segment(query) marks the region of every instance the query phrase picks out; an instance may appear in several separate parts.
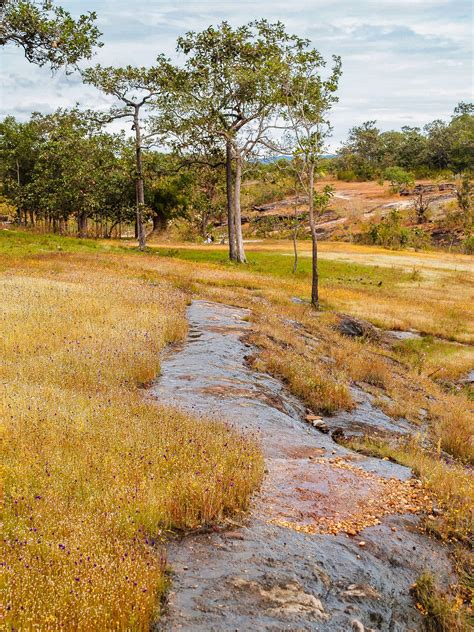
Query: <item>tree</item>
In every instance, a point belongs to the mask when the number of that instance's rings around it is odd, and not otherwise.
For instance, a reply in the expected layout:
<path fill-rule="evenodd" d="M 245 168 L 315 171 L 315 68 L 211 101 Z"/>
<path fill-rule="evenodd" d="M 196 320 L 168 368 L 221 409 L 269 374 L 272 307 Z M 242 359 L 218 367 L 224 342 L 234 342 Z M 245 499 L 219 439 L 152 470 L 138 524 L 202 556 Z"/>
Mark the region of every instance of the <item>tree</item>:
<path fill-rule="evenodd" d="M 451 138 L 450 159 L 449 157 L 450 168 L 459 173 L 474 168 L 474 105 L 469 103 L 461 103 L 454 109 L 454 114 L 449 124 L 449 130 Z"/>
<path fill-rule="evenodd" d="M 465 173 L 465 175 L 457 179 L 456 197 L 459 210 L 461 214 L 465 231 L 468 232 L 472 229 L 473 221 L 473 211 L 474 193 L 471 181 L 469 175 Z"/>
<path fill-rule="evenodd" d="M 145 152 L 144 157 L 144 164 L 145 174 L 148 184 L 145 194 L 145 200 L 147 208 L 151 214 L 153 226 L 152 234 L 165 230 L 170 219 L 185 215 L 190 202 L 192 177 L 175 156 L 169 154 L 154 152 Z"/>
<path fill-rule="evenodd" d="M 3 193 L 15 204 L 19 222 L 27 225 L 28 221 L 34 222 L 33 216 L 28 214 L 27 193 L 33 174 L 33 170 L 39 148 L 40 136 L 38 127 L 33 120 L 23 123 L 16 121 L 14 117 L 8 116 L 0 124 L 0 175 L 2 182 Z"/>
<path fill-rule="evenodd" d="M 127 119 L 131 121 L 135 140 L 135 157 L 136 171 L 135 175 L 136 193 L 136 230 L 140 250 L 144 250 L 146 246 L 146 233 L 144 221 L 145 197 L 143 163 L 143 124 L 142 119 L 143 111 L 150 107 L 152 101 L 156 105 L 159 98 L 162 94 L 166 83 L 173 71 L 172 67 L 168 60 L 161 56 L 157 59 L 157 66 L 149 68 L 137 68 L 129 66 L 122 68 L 96 66 L 85 70 L 82 75 L 85 82 L 93 85 L 108 95 L 115 97 L 119 104 L 111 107 L 109 112 L 95 118 L 105 124 L 117 119 Z"/>
<path fill-rule="evenodd" d="M 413 203 L 417 218 L 417 222 L 421 224 L 425 222 L 427 218 L 427 213 L 430 206 L 434 198 L 427 196 L 422 187 L 415 195 L 413 199 Z"/>
<path fill-rule="evenodd" d="M 426 125 L 424 129 L 427 139 L 426 148 L 429 165 L 436 169 L 445 169 L 449 166 L 451 151 L 451 147 L 452 137 L 450 133 L 449 126 L 442 120 L 437 119 Z"/>
<path fill-rule="evenodd" d="M 59 110 L 53 114 L 45 116 L 35 114 L 28 123 L 19 124 L 9 116 L 0 126 L 0 154 L 2 158 L 2 186 L 6 196 L 16 205 L 19 222 L 33 225 L 44 221 L 47 228 L 62 232 L 67 230 L 68 222 L 73 216 L 77 222 L 77 233 L 84 237 L 88 235 L 88 221 L 93 218 L 101 227 L 101 234 L 107 234 L 116 223 L 129 218 L 130 208 L 133 204 L 126 142 L 122 135 L 113 135 L 101 132 L 78 110 Z"/>
<path fill-rule="evenodd" d="M 315 193 L 315 179 L 327 139 L 331 131 L 328 114 L 333 104 L 337 102 L 336 93 L 341 72 L 341 61 L 339 57 L 333 56 L 333 66 L 328 76 L 324 78 L 320 75 L 326 63 L 318 51 L 314 49 L 309 49 L 309 41 L 300 39 L 296 45 L 292 59 L 288 63 L 286 80 L 283 90 L 286 103 L 285 112 L 296 167 L 299 179 L 308 197 L 309 220 L 312 242 L 312 281 L 311 302 L 315 308 L 319 308 L 318 257 L 318 244 L 315 214 L 326 208 L 333 191 L 327 186 L 321 193 Z"/>
<path fill-rule="evenodd" d="M 22 48 L 27 60 L 40 66 L 47 64 L 54 70 L 64 66 L 74 66 L 82 59 L 89 59 L 93 54 L 94 47 L 102 45 L 99 38 L 101 34 L 95 25 L 96 15 L 93 11 L 83 15 L 74 21 L 69 12 L 59 6 L 55 6 L 52 0 L 3 0 L 0 9 L 1 22 L 0 29 L 0 46 L 12 43 Z"/>
<path fill-rule="evenodd" d="M 363 179 L 373 179 L 380 171 L 382 165 L 383 151 L 383 139 L 380 131 L 376 126 L 376 121 L 366 121 L 362 125 L 351 128 L 346 142 L 338 153 L 342 165 L 345 170 L 354 171 L 357 177 Z"/>
<path fill-rule="evenodd" d="M 226 191 L 225 172 L 224 165 L 218 166 L 210 166 L 203 164 L 196 164 L 189 170 L 190 178 L 190 189 L 189 204 L 187 210 L 187 216 L 202 238 L 206 238 L 212 230 L 214 225 L 224 218 L 226 199 Z"/>
<path fill-rule="evenodd" d="M 220 149 L 225 156 L 229 246 L 229 257 L 240 262 L 246 261 L 243 243 L 241 223 L 241 184 L 244 165 L 259 149 L 272 146 L 271 130 L 275 128 L 280 101 L 280 89 L 285 77 L 285 56 L 295 39 L 287 34 L 282 23 L 272 24 L 263 19 L 234 29 L 225 21 L 217 27 L 211 27 L 200 33 L 191 32 L 178 39 L 178 51 L 186 55 L 185 74 L 181 77 L 182 82 L 168 100 L 169 108 L 167 115 L 175 132 L 192 144 L 198 135 L 201 145 L 215 151 Z"/>
<path fill-rule="evenodd" d="M 395 166 L 394 167 L 390 167 L 385 170 L 383 175 L 384 179 L 389 181 L 391 188 L 392 192 L 399 192 L 403 186 L 412 186 L 414 183 L 414 177 L 412 173 L 406 171 L 399 167 Z"/>

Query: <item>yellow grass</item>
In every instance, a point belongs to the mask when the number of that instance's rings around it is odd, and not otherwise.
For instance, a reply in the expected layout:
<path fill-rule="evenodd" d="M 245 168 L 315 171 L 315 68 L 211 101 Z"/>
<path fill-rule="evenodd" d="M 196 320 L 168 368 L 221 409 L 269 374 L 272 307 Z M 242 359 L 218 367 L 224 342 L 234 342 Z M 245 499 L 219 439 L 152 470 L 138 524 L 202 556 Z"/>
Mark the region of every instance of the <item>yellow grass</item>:
<path fill-rule="evenodd" d="M 5 500 L 4 552 L 6 625 L 13 629 L 68 630 L 147 629 L 158 608 L 166 583 L 162 544 L 169 529 L 189 529 L 222 520 L 227 514 L 244 509 L 262 474 L 262 460 L 255 440 L 245 439 L 218 422 L 199 420 L 145 399 L 137 387 L 152 380 L 159 370 L 158 353 L 166 343 L 180 340 L 186 332 L 185 296 L 168 283 L 139 280 L 127 268 L 127 257 L 101 262 L 90 256 L 45 257 L 2 261 L 6 271 L 0 281 L 1 316 L 0 415 L 3 421 Z"/>
<path fill-rule="evenodd" d="M 331 308 L 366 319 L 386 329 L 408 330 L 412 329 L 462 343 L 474 343 L 474 320 L 472 316 L 472 304 L 474 300 L 474 261 L 471 256 L 441 252 L 418 252 L 389 250 L 379 247 L 322 241 L 319 245 L 319 257 L 321 261 L 347 264 L 350 277 L 350 265 L 362 265 L 412 276 L 404 283 L 377 286 L 361 285 L 354 286 L 342 280 L 340 284 L 333 284 L 330 278 L 321 277 L 321 302 Z M 288 270 L 291 270 L 292 244 L 284 241 L 263 241 L 247 244 L 247 252 L 277 254 L 288 258 Z M 293 278 L 288 273 L 288 277 L 278 279 L 279 291 L 291 296 L 310 296 L 309 279 Z M 170 248 L 199 249 L 210 252 L 217 251 L 226 252 L 226 247 L 218 245 L 207 246 L 167 243 L 163 247 Z M 301 241 L 298 245 L 300 260 L 307 260 L 311 254 L 311 245 L 309 241 Z M 261 276 L 253 274 L 254 285 L 269 284 Z M 237 271 L 234 276 L 239 278 L 246 273 Z"/>
<path fill-rule="evenodd" d="M 156 352 L 151 353 L 152 368 L 143 356 L 143 337 L 129 344 L 130 335 L 122 331 L 113 345 L 109 344 L 119 321 L 132 319 L 127 331 L 150 332 L 149 322 L 162 323 L 147 342 L 159 339 L 157 350 L 168 340 L 180 339 L 184 331 L 182 291 L 251 309 L 252 333 L 249 339 L 261 349 L 254 364 L 285 379 L 290 388 L 316 410 L 331 412 L 353 406 L 349 387 L 354 381 L 374 395 L 376 404 L 393 416 L 403 416 L 422 427 L 431 450 L 427 454 L 421 445 L 398 458 L 416 469 L 437 496 L 443 514 L 437 531 L 462 539 L 471 526 L 467 507 L 472 506 L 472 492 L 462 464 L 447 466 L 431 452 L 437 446 L 461 462 L 474 462 L 472 404 L 464 393 L 449 393 L 429 375 L 443 364 L 449 350 L 449 373 L 459 375 L 466 369 L 472 351 L 469 347 L 444 348 L 435 345 L 429 356 L 419 362 L 387 346 L 345 338 L 337 332 L 332 312 L 316 312 L 306 305 L 291 303 L 291 297 L 308 295 L 308 280 L 258 274 L 246 267 L 235 268 L 152 255 L 141 256 L 98 252 L 93 255 L 70 255 L 63 253 L 30 257 L 25 263 L 0 262 L 7 269 L 15 268 L 7 283 L 17 282 L 21 272 L 38 292 L 37 279 L 93 293 L 96 283 L 99 308 L 93 313 L 63 309 L 69 326 L 76 326 L 72 314 L 78 314 L 76 322 L 96 319 L 90 329 L 98 332 L 91 343 L 95 363 L 105 355 L 104 374 L 88 367 L 79 370 L 86 385 L 80 392 L 99 390 L 90 407 L 96 411 L 96 397 L 107 397 L 108 387 L 101 391 L 95 382 L 105 385 L 122 371 L 127 385 L 114 384 L 113 391 L 125 392 L 128 403 L 138 397 L 134 385 L 149 381 L 156 371 Z M 468 267 L 468 258 L 429 253 L 404 253 L 397 265 L 398 253 L 341 244 L 322 245 L 322 252 L 335 257 L 366 257 L 408 272 L 420 260 L 422 271 L 404 284 L 380 291 L 371 287 L 355 289 L 344 284 L 321 286 L 324 304 L 368 319 L 386 327 L 416 328 L 448 338 L 472 341 L 474 326 L 470 310 L 471 284 L 468 271 L 456 272 L 456 265 Z M 70 377 L 68 362 L 76 362 L 74 348 L 78 350 L 80 367 L 87 363 L 91 348 L 71 345 L 71 353 L 64 355 L 61 335 L 45 337 L 66 368 L 56 373 L 45 353 L 35 360 L 13 348 L 8 352 L 25 375 L 30 371 L 40 380 L 42 373 Z M 33 326 L 26 308 L 19 312 L 18 297 L 9 286 L 4 296 L 12 311 L 7 323 L 12 323 L 20 339 L 31 329 L 29 347 L 43 349 L 41 328 Z M 256 465 L 245 489 L 245 481 L 239 481 L 241 493 L 236 500 L 226 494 L 214 515 L 246 505 L 242 500 L 258 478 Z M 158 422 L 155 408 L 150 408 L 161 431 L 175 438 L 176 426 L 161 419 L 178 420 L 177 427 L 189 432 L 186 419 L 161 410 Z M 113 322 L 103 320 L 103 315 L 126 297 L 134 296 Z M 248 449 L 251 464 L 258 462 L 252 443 L 236 451 L 237 471 L 245 471 L 239 456 Z M 68 410 L 75 400 L 69 397 L 51 405 L 50 410 Z M 179 496 L 173 507 L 198 507 Z M 195 470 L 179 464 L 184 479 Z M 122 406 L 113 413 L 114 422 L 125 414 Z M 186 520 L 173 518 L 166 526 L 179 526 Z M 197 524 L 202 518 L 190 518 L 186 524 Z M 153 424 L 147 413 L 140 412 L 140 417 Z M 140 398 L 140 411 L 150 410 Z M 156 310 L 144 318 L 142 309 Z M 44 309 L 41 318 L 47 322 L 48 308 Z M 103 278 L 113 279 L 105 290 Z M 106 301 L 108 309 L 100 310 L 101 300 Z M 122 343 L 133 347 L 121 353 Z M 138 363 L 126 361 L 135 353 Z M 45 372 L 35 368 L 44 361 Z M 108 349 L 115 346 L 116 360 Z M 107 368 L 112 361 L 117 365 L 112 371 Z M 224 442 L 217 432 L 213 440 Z M 186 486 L 177 485 L 176 489 L 186 491 Z M 78 411 L 85 405 L 82 401 L 77 404 Z M 27 397 L 19 394 L 20 404 Z"/>

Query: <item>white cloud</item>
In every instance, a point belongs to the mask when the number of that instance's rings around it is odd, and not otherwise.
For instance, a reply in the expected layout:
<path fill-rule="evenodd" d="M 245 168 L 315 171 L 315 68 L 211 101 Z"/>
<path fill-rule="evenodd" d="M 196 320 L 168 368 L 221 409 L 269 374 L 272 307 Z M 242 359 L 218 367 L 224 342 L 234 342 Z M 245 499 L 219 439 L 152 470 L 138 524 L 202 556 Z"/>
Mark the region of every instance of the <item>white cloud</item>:
<path fill-rule="evenodd" d="M 57 0 L 74 14 L 90 10 L 96 11 L 105 46 L 98 53 L 95 62 L 117 65 L 151 65 L 159 52 L 175 57 L 176 37 L 188 30 L 200 30 L 225 19 L 236 25 L 261 17 L 285 22 L 288 30 L 310 39 L 327 59 L 334 53 L 343 57 L 343 73 L 339 93 L 340 101 L 333 114 L 334 136 L 332 145 L 337 145 L 350 127 L 365 120 L 376 119 L 382 128 L 400 127 L 407 123 L 422 126 L 432 118 L 448 118 L 458 101 L 472 98 L 472 69 L 470 33 L 472 26 L 472 7 L 467 0 L 344 0 L 336 3 L 332 0 L 260 0 L 162 0 L 156 3 L 144 0 Z M 48 70 L 29 65 L 23 58 L 20 50 L 8 47 L 3 55 L 1 108 L 4 114 L 14 114 L 23 119 L 33 110 L 49 111 L 79 102 L 86 107 L 105 107 L 106 101 L 100 93 L 74 78 L 58 74 L 53 78 Z"/>

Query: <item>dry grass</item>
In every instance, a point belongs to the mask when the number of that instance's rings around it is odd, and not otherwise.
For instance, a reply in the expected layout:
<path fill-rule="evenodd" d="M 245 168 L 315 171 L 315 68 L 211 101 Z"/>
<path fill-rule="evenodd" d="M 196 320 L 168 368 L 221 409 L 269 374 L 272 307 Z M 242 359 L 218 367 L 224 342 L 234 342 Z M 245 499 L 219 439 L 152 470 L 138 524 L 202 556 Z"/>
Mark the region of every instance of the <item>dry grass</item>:
<path fill-rule="evenodd" d="M 350 410 L 354 405 L 347 380 L 343 372 L 330 361 L 322 362 L 324 350 L 318 338 L 307 336 L 302 338 L 294 327 L 295 320 L 281 318 L 284 308 L 280 307 L 276 316 L 273 308 L 268 309 L 261 305 L 254 308 L 253 315 L 253 332 L 249 337 L 250 342 L 259 347 L 260 351 L 253 364 L 259 370 L 268 372 L 286 382 L 293 393 L 305 401 L 312 410 L 330 415 L 342 409 Z"/>
<path fill-rule="evenodd" d="M 435 580 L 431 573 L 424 572 L 417 580 L 415 584 L 412 588 L 412 593 L 416 601 L 416 606 L 424 617 L 425 629 L 429 632 L 467 632 L 469 628 L 463 623 L 461 610 L 462 602 L 458 597 L 444 593 L 437 588 Z"/>
<path fill-rule="evenodd" d="M 471 308 L 474 297 L 473 261 L 471 256 L 446 253 L 394 251 L 372 246 L 360 246 L 344 243 L 323 242 L 319 246 L 321 274 L 321 302 L 327 307 L 366 319 L 383 328 L 403 330 L 413 329 L 449 340 L 467 343 L 474 343 L 474 322 Z M 299 242 L 301 273 L 292 276 L 292 244 L 283 241 L 275 242 L 263 241 L 247 245 L 247 254 L 251 260 L 263 263 L 262 268 L 278 277 L 278 291 L 288 296 L 310 297 L 309 261 L 310 253 L 310 241 Z M 200 247 L 196 245 L 170 244 L 179 246 L 175 252 L 183 251 L 201 263 L 220 254 L 225 259 L 225 246 Z M 252 271 L 252 266 L 246 271 L 234 268 L 234 278 L 243 281 L 245 276 L 254 287 L 269 286 L 269 279 Z M 167 243 L 165 251 L 174 251 Z"/>
<path fill-rule="evenodd" d="M 306 305 L 291 303 L 291 297 L 308 295 L 307 279 L 271 275 L 257 272 L 251 268 L 182 260 L 153 255 L 142 256 L 98 252 L 86 259 L 61 253 L 31 257 L 26 264 L 29 274 L 40 277 L 54 273 L 56 281 L 67 281 L 71 274 L 83 274 L 84 266 L 111 274 L 120 268 L 120 281 L 151 292 L 176 294 L 174 287 L 209 299 L 251 308 L 252 332 L 251 341 L 259 347 L 260 353 L 254 361 L 257 367 L 272 372 L 287 381 L 289 387 L 315 410 L 330 413 L 353 406 L 350 388 L 351 382 L 357 382 L 374 395 L 376 404 L 393 416 L 402 416 L 417 424 L 427 423 L 424 429 L 430 450 L 426 451 L 421 444 L 408 448 L 383 447 L 380 456 L 392 456 L 412 467 L 438 498 L 441 514 L 431 525 L 440 536 L 449 539 L 465 540 L 472 526 L 472 482 L 461 463 L 473 461 L 472 426 L 472 404 L 464 394 L 448 394 L 429 374 L 443 362 L 444 353 L 434 356 L 431 365 L 415 362 L 409 357 L 372 342 L 351 340 L 338 334 L 330 311 L 316 313 Z M 474 330 L 468 302 L 472 291 L 467 273 L 453 273 L 456 257 L 440 255 L 438 269 L 432 255 L 403 253 L 397 271 L 412 267 L 414 259 L 421 261 L 422 272 L 403 284 L 377 289 L 377 284 L 347 288 L 344 278 L 337 284 L 322 285 L 322 296 L 325 304 L 368 319 L 385 327 L 416 328 L 460 340 L 471 340 Z M 389 255 L 380 249 L 360 249 L 342 244 L 330 244 L 330 252 L 335 256 L 364 257 L 385 260 Z M 465 366 L 465 348 L 453 345 L 449 352 L 451 365 Z M 438 448 L 450 453 L 459 462 L 448 466 L 432 452 Z M 145 369 L 142 375 L 133 378 L 127 388 L 127 397 L 134 381 L 145 382 L 150 379 Z M 112 323 L 105 323 L 99 338 L 111 339 Z M 176 319 L 168 325 L 179 330 L 170 336 L 172 340 L 181 335 Z M 15 326 L 21 329 L 27 314 L 21 313 Z M 395 265 L 399 253 L 390 253 L 390 265 Z M 462 360 L 456 360 L 457 349 L 464 354 Z M 349 280 L 354 275 L 348 262 Z M 466 258 L 460 258 L 461 265 L 466 265 Z"/>
<path fill-rule="evenodd" d="M 430 425 L 435 442 L 439 444 L 441 448 L 450 454 L 455 456 L 463 461 L 474 464 L 474 424 L 472 408 L 472 403 L 465 397 L 458 395 L 445 395 L 439 397 L 437 401 L 430 404 L 429 409 L 431 420 Z"/>
<path fill-rule="evenodd" d="M 67 630 L 148 629 L 166 585 L 162 543 L 169 529 L 188 529 L 222 520 L 227 514 L 245 509 L 251 493 L 261 479 L 263 462 L 254 439 L 241 437 L 220 423 L 200 420 L 145 400 L 136 386 L 148 383 L 159 371 L 158 353 L 166 343 L 180 340 L 186 332 L 185 296 L 166 282 L 152 283 L 136 279 L 128 266 L 135 266 L 133 255 L 110 260 L 83 255 L 46 255 L 27 259 L 5 258 L 1 262 L 5 272 L 0 282 L 2 364 L 0 368 L 0 416 L 3 420 L 5 499 L 4 553 L 6 625 L 15 629 Z"/>

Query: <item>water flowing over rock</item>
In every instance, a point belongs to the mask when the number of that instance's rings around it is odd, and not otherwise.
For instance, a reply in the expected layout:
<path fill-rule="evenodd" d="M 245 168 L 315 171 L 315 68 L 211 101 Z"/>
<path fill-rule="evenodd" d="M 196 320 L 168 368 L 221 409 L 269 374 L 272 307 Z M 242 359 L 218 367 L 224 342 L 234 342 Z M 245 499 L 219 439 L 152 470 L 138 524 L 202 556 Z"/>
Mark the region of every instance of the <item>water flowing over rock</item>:
<path fill-rule="evenodd" d="M 254 351 L 240 339 L 249 327 L 246 310 L 195 300 L 189 308 L 189 340 L 177 351 L 170 352 L 162 363 L 162 376 L 151 391 L 160 399 L 201 414 L 226 419 L 240 430 L 259 434 L 268 470 L 262 489 L 254 499 L 250 515 L 232 528 L 191 535 L 170 543 L 167 554 L 174 574 L 166 612 L 156 629 L 200 632 L 251 631 L 328 631 L 375 630 L 397 632 L 421 629 L 421 619 L 408 590 L 422 570 L 430 568 L 441 581 L 450 578 L 450 566 L 444 550 L 417 529 L 419 518 L 410 512 L 419 492 L 409 469 L 387 461 L 364 457 L 349 451 L 305 421 L 306 409 L 278 380 L 250 369 L 243 357 Z M 393 491 L 397 499 L 392 507 L 382 501 Z"/>

